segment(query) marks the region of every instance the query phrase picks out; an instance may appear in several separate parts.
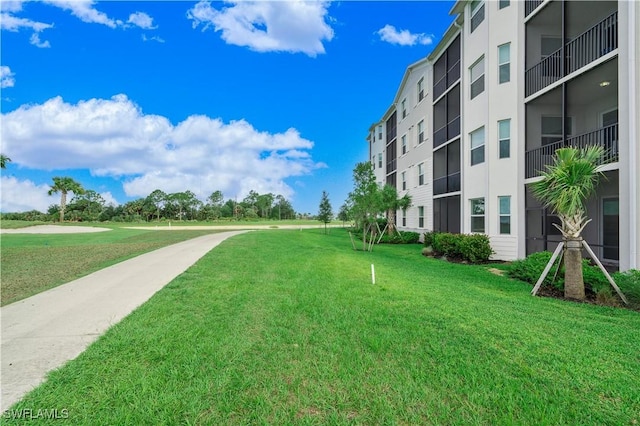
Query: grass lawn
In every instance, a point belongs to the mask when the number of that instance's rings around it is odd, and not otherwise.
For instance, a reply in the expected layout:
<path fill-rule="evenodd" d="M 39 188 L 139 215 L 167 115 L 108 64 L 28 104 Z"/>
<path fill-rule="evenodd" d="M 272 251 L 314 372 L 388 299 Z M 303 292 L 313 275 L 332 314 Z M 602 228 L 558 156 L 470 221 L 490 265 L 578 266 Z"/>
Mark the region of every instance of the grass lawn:
<path fill-rule="evenodd" d="M 345 230 L 334 230 L 327 236 L 317 229 L 301 231 L 262 231 L 239 235 L 223 243 L 108 332 L 77 358 L 56 372 L 12 409 L 55 409 L 68 411 L 68 420 L 40 420 L 39 424 L 202 424 L 504 424 L 567 425 L 587 424 L 636 425 L 640 420 L 640 315 L 634 311 L 531 297 L 529 285 L 490 273 L 486 267 L 445 263 L 419 255 L 421 246 L 376 246 L 373 253 L 354 252 Z M 371 285 L 370 264 L 375 263 L 377 285 Z"/>
<path fill-rule="evenodd" d="M 168 245 L 218 231 L 202 231 L 192 230 L 163 232 L 115 228 L 109 232 L 73 234 L 3 234 L 0 240 L 0 250 L 2 289 L 0 296 L 0 304 L 5 305 L 67 282 L 108 266 L 149 251 Z"/>

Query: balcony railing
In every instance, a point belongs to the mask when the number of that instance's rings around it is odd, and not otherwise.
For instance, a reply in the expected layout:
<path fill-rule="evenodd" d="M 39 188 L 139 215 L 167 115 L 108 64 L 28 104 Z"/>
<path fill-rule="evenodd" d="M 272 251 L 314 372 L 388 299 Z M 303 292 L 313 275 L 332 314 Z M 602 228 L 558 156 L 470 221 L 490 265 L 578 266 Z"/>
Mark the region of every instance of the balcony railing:
<path fill-rule="evenodd" d="M 543 3 L 544 0 L 526 0 L 525 3 L 525 17 L 529 16 L 539 5 Z"/>
<path fill-rule="evenodd" d="M 616 11 L 600 22 L 572 40 L 565 44 L 565 59 L 562 58 L 562 49 L 557 50 L 529 69 L 525 73 L 525 93 L 527 97 L 533 94 L 575 71 L 605 55 L 618 47 L 618 12 Z"/>
<path fill-rule="evenodd" d="M 566 73 L 569 74 L 590 63 L 610 52 L 618 47 L 618 27 L 617 22 L 618 13 L 616 11 L 602 21 L 569 42 L 566 46 L 567 63 Z"/>
<path fill-rule="evenodd" d="M 525 153 L 525 178 L 532 178 L 541 174 L 541 172 L 546 170 L 546 166 L 554 164 L 554 155 L 557 149 L 566 147 L 585 148 L 591 146 L 600 146 L 604 149 L 604 153 L 600 159 L 599 164 L 605 164 L 618 161 L 618 125 L 614 124 L 591 132 L 549 144 L 530 150 Z"/>

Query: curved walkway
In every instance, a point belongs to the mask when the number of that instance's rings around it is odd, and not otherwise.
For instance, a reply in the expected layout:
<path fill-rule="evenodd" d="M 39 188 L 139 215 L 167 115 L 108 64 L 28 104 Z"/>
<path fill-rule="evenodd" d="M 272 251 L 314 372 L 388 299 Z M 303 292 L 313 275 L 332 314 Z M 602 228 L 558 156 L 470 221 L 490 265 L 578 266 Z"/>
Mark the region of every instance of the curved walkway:
<path fill-rule="evenodd" d="M 31 297 L 0 308 L 1 326 L 1 411 L 5 410 L 18 401 L 29 391 L 44 381 L 47 373 L 76 357 L 111 326 L 118 322 L 225 239 L 248 231 L 226 232 L 202 236 L 143 254 Z"/>

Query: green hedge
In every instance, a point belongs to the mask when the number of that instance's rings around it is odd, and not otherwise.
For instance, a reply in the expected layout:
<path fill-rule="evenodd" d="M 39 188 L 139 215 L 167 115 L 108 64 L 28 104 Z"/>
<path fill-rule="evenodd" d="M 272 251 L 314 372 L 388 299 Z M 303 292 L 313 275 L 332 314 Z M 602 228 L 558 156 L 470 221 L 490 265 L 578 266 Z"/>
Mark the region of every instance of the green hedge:
<path fill-rule="evenodd" d="M 432 247 L 435 254 L 458 260 L 474 263 L 480 263 L 488 261 L 493 252 L 491 248 L 488 236 L 483 234 L 462 234 L 440 233 L 433 233 L 429 235 L 425 234 L 425 246 L 428 238 L 432 239 Z"/>
<path fill-rule="evenodd" d="M 542 252 L 534 253 L 523 259 L 512 262 L 508 270 L 509 276 L 529 283 L 535 285 L 552 255 L 548 250 Z M 610 284 L 598 266 L 592 265 L 588 259 L 583 259 L 583 277 L 586 290 L 597 294 L 597 293 L 610 290 Z M 612 277 L 624 293 L 628 292 L 640 299 L 640 271 L 631 270 L 623 273 L 617 272 L 612 274 Z M 557 269 L 557 260 L 542 284 L 548 285 L 552 285 L 560 290 L 564 289 L 564 266 L 561 266 L 556 278 L 553 283 L 551 281 Z"/>

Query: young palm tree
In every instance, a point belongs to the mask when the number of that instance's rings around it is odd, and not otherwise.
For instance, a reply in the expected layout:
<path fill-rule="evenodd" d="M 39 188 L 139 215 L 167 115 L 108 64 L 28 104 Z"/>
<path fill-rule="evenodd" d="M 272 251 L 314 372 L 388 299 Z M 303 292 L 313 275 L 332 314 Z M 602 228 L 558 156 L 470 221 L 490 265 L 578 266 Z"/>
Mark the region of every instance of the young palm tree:
<path fill-rule="evenodd" d="M 565 245 L 564 261 L 565 267 L 565 298 L 583 300 L 585 296 L 584 284 L 582 272 L 582 240 L 581 233 L 590 220 L 586 216 L 585 202 L 595 191 L 602 173 L 596 170 L 604 152 L 601 147 L 593 146 L 584 149 L 570 148 L 561 148 L 556 151 L 554 164 L 547 167 L 547 171 L 542 173 L 542 180 L 532 184 L 532 191 L 545 207 L 549 208 L 558 215 L 561 221 L 561 227 L 558 227 L 562 234 Z"/>
<path fill-rule="evenodd" d="M 411 205 L 412 198 L 406 193 L 403 197 L 399 197 L 396 188 L 390 185 L 385 185 L 381 191 L 382 204 L 384 209 L 386 210 L 387 222 L 387 231 L 388 235 L 392 235 L 396 228 L 395 221 L 396 211 L 399 209 L 406 211 Z"/>
<path fill-rule="evenodd" d="M 8 163 L 12 161 L 9 157 L 3 154 L 0 154 L 0 167 L 1 169 L 5 169 L 7 164 Z"/>
<path fill-rule="evenodd" d="M 84 193 L 84 189 L 81 184 L 69 177 L 53 177 L 53 184 L 50 188 L 48 192 L 49 196 L 59 192 L 61 194 L 60 209 L 60 222 L 64 222 L 64 214 L 66 205 L 66 201 L 68 192 L 72 192 L 77 195 Z"/>

